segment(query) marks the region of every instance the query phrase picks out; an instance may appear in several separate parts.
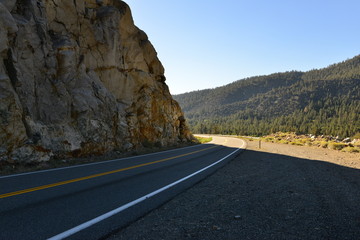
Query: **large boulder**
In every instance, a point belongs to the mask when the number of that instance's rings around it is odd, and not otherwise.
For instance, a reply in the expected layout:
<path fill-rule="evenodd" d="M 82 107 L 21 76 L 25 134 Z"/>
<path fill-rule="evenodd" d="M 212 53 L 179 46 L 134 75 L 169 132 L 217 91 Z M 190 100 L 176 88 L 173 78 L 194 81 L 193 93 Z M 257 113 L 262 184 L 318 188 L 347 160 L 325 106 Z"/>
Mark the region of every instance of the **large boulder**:
<path fill-rule="evenodd" d="M 124 151 L 154 144 L 161 145 L 172 145 L 182 141 L 189 141 L 192 137 L 187 127 L 180 107 L 172 98 L 165 82 L 164 69 L 155 51 L 146 34 L 135 26 L 128 5 L 119 0 L 84 0 L 70 1 L 56 0 L 50 1 L 22 0 L 12 1 L 0 0 L 0 161 L 47 161 L 53 156 L 62 157 L 101 154 L 114 150 Z"/>

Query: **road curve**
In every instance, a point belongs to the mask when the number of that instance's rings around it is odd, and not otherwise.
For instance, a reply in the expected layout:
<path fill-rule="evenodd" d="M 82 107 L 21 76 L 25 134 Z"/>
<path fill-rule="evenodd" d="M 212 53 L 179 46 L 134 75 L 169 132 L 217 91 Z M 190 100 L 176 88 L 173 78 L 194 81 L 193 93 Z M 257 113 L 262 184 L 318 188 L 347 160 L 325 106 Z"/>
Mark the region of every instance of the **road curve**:
<path fill-rule="evenodd" d="M 245 142 L 235 138 L 213 136 L 213 141 L 210 143 L 145 155 L 77 166 L 6 176 L 0 176 L 0 239 L 98 239 L 132 222 L 194 184 L 220 167 L 237 155 L 245 146 Z"/>

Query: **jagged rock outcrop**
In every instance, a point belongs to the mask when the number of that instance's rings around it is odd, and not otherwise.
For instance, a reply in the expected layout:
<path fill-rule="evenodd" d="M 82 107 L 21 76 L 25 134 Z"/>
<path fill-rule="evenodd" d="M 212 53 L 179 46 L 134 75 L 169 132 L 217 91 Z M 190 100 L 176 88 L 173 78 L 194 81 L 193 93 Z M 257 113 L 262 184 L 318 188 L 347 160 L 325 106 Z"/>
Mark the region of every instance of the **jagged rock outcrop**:
<path fill-rule="evenodd" d="M 121 0 L 78 0 L 74 1 L 54 0 L 0 0 L 0 161 L 47 161 L 53 156 L 64 157 L 103 153 L 114 150 L 126 150 L 154 144 L 159 145 L 168 145 L 190 140 L 192 136 L 187 127 L 181 110 L 177 102 L 173 100 L 165 83 L 164 70 L 155 50 L 149 41 L 146 34 L 134 25 L 129 7 Z"/>

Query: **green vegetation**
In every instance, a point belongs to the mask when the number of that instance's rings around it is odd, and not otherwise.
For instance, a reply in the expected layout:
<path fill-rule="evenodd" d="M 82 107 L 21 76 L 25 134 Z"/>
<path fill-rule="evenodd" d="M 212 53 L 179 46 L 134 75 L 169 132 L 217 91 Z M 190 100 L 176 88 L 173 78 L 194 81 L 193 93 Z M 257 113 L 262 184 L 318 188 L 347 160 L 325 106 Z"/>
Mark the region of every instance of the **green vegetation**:
<path fill-rule="evenodd" d="M 349 147 L 349 146 L 344 148 L 340 151 L 354 153 L 359 153 L 360 152 L 360 148 L 356 147 Z"/>
<path fill-rule="evenodd" d="M 261 136 L 277 132 L 295 132 L 299 134 L 330 135 L 335 136 L 360 138 L 360 55 L 354 58 L 341 63 L 332 65 L 327 68 L 305 72 L 299 72 L 295 71 L 255 77 L 240 80 L 222 87 L 177 95 L 173 97 L 180 103 L 188 121 L 191 129 L 194 133 L 243 135 L 254 136 Z"/>
<path fill-rule="evenodd" d="M 324 141 L 322 141 L 318 143 L 318 147 L 319 146 L 323 148 L 327 148 L 328 146 L 328 142 Z"/>
<path fill-rule="evenodd" d="M 330 137 L 325 137 L 319 136 L 317 137 L 313 135 L 309 136 L 310 135 L 298 135 L 294 133 L 285 133 L 279 132 L 277 133 L 262 137 L 261 140 L 267 142 L 287 144 L 301 146 L 311 146 L 324 148 L 328 148 L 334 150 L 340 150 L 344 152 L 357 153 L 360 149 L 360 140 L 349 143 L 340 142 L 337 140 L 331 140 Z"/>
<path fill-rule="evenodd" d="M 198 141 L 202 144 L 207 143 L 212 141 L 212 137 L 210 137 L 208 138 L 195 136 Z"/>
<path fill-rule="evenodd" d="M 346 147 L 347 147 L 347 145 L 343 143 L 340 143 L 332 142 L 328 144 L 328 148 L 335 150 L 341 150 Z"/>
<path fill-rule="evenodd" d="M 360 132 L 356 133 L 353 137 L 353 139 L 360 139 Z"/>

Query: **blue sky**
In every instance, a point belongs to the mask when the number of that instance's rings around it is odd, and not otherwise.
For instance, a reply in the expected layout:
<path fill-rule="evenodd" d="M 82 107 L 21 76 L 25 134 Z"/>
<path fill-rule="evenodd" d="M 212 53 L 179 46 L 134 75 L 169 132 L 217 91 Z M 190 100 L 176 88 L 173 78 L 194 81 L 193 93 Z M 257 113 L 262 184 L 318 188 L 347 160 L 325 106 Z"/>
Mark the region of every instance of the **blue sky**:
<path fill-rule="evenodd" d="M 307 71 L 316 68 L 322 68 L 334 63 L 342 61 L 360 54 L 360 0 L 224 0 L 220 1 L 210 0 L 125 0 L 131 8 L 135 24 L 140 28 L 145 31 L 158 53 L 159 58 L 165 67 L 165 74 L 171 93 L 176 94 L 224 85 L 243 78 L 280 72 L 295 70 Z"/>

